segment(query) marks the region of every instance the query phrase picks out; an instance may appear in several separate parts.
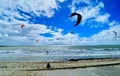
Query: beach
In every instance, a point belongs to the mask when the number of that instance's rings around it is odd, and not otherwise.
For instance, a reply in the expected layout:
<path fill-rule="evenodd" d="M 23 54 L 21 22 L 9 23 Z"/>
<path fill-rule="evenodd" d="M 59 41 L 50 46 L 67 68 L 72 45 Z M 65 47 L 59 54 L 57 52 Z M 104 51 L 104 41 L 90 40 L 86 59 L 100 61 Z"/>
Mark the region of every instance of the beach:
<path fill-rule="evenodd" d="M 107 75 L 105 72 L 106 71 L 112 70 L 111 74 L 112 74 L 114 73 L 112 72 L 117 72 L 119 73 L 118 75 L 114 75 L 115 76 L 119 76 L 119 74 L 120 74 L 118 71 L 120 71 L 119 66 L 120 68 L 120 59 L 118 58 L 110 59 L 111 58 L 107 59 L 96 59 L 86 60 L 70 61 L 61 61 L 45 62 L 0 62 L 0 76 L 57 76 L 55 75 L 60 76 L 79 76 L 77 75 L 82 76 L 89 76 L 89 73 L 94 74 L 95 74 L 96 70 L 95 69 L 99 70 L 97 72 L 101 71 L 100 74 L 98 73 L 98 75 L 91 75 L 91 76 L 110 76 L 109 74 Z M 46 68 L 48 62 L 51 66 L 50 68 Z M 103 70 L 100 70 L 100 68 L 103 68 Z M 105 75 L 103 74 L 105 73 Z M 114 76 L 112 75 L 110 75 L 112 76 Z M 110 68 L 112 69 L 109 69 Z M 86 72 L 88 73 L 85 73 Z"/>
<path fill-rule="evenodd" d="M 0 0 L 0 76 L 120 76 L 120 15 L 119 11 L 120 7 L 120 0 Z"/>
<path fill-rule="evenodd" d="M 111 46 L 107 45 L 105 46 L 42 46 L 36 47 L 38 46 L 32 47 L 0 47 L 0 76 L 119 76 L 120 74 L 120 46 Z M 46 65 L 49 63 L 49 66 Z"/>

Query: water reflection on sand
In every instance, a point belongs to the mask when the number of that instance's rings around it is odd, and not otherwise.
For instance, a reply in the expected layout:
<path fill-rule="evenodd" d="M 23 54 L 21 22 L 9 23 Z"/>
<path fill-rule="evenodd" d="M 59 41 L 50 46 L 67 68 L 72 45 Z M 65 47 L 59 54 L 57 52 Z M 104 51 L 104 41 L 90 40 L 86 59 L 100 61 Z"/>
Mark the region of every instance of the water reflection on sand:
<path fill-rule="evenodd" d="M 83 68 L 76 69 L 62 70 L 48 71 L 44 71 L 43 75 L 44 73 L 45 75 L 46 76 L 120 76 L 120 65 L 115 65 L 117 66 L 107 66 L 97 67 Z"/>

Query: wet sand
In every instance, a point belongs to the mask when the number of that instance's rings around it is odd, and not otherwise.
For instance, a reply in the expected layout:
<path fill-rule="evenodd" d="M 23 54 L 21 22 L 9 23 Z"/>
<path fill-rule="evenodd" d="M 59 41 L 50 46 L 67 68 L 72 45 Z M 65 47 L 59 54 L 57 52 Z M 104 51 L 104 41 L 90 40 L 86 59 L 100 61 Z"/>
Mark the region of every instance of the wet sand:
<path fill-rule="evenodd" d="M 104 74 L 104 71 L 102 70 L 99 69 L 102 67 L 110 67 L 108 68 L 112 67 L 119 66 L 120 68 L 120 59 L 92 59 L 90 60 L 86 60 L 70 61 L 65 61 L 53 62 L 49 62 L 51 66 L 52 67 L 48 68 L 46 67 L 48 62 L 0 62 L 0 76 L 57 76 L 55 75 L 60 76 L 79 76 L 76 74 L 79 74 L 85 76 L 89 76 L 89 72 L 91 71 L 91 74 L 94 74 L 96 68 L 98 68 L 98 71 L 102 72 L 103 71 Z M 98 76 L 104 76 L 101 72 L 100 74 L 102 75 L 100 75 L 96 72 L 95 75 Z M 112 70 L 116 72 L 119 69 L 119 73 L 120 71 L 120 69 L 118 68 L 116 67 L 117 69 Z M 106 71 L 111 70 L 107 68 L 103 68 L 107 70 Z M 120 76 L 118 75 L 112 75 L 115 76 Z M 109 75 L 104 75 L 106 76 L 110 75 L 108 74 Z M 85 72 L 89 71 L 88 72 L 88 73 Z M 98 75 L 96 75 L 97 73 Z M 72 72 L 74 73 L 71 73 Z M 63 75 L 64 74 L 66 75 Z"/>

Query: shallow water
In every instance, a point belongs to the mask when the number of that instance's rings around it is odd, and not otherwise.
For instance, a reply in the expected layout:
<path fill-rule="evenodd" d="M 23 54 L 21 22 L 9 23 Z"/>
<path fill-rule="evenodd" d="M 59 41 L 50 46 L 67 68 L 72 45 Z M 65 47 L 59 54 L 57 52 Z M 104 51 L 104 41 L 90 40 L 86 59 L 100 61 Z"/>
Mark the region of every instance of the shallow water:
<path fill-rule="evenodd" d="M 13 61 L 17 62 L 26 61 L 63 61 L 71 59 L 83 59 L 98 58 L 120 58 L 120 46 L 116 45 L 117 46 L 113 45 L 115 46 L 109 45 L 105 45 L 107 46 L 40 46 L 34 47 L 36 46 L 30 47 L 0 47 L 0 59 L 1 63 L 3 61 L 10 61 L 14 62 Z"/>

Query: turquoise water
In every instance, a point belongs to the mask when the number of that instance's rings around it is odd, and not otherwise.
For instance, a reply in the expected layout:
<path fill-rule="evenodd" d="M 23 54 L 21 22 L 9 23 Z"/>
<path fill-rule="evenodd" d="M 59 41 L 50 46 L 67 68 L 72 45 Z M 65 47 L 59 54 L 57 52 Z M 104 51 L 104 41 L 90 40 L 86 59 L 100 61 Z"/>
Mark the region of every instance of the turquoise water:
<path fill-rule="evenodd" d="M 120 46 L 118 45 L 100 45 L 98 46 L 36 46 L 28 47 L 30 46 L 26 47 L 0 47 L 0 62 L 7 61 L 5 62 L 9 61 L 14 62 L 29 61 L 27 62 L 32 61 L 64 61 L 72 59 L 83 59 L 100 58 L 120 58 Z"/>

